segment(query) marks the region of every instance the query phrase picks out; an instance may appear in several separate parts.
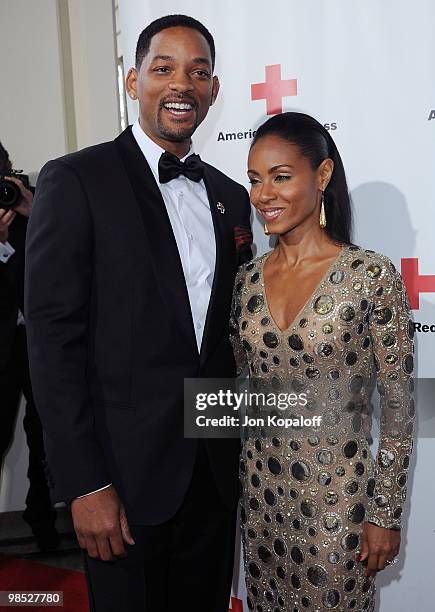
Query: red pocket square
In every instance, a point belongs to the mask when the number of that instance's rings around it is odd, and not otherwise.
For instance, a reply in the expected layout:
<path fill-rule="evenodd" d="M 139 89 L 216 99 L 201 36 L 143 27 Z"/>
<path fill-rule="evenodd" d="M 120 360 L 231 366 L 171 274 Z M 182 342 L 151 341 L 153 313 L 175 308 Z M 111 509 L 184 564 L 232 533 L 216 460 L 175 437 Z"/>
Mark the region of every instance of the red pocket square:
<path fill-rule="evenodd" d="M 238 250 L 245 245 L 251 245 L 253 242 L 253 235 L 250 226 L 235 226 L 234 229 L 234 234 L 236 245 L 236 249 Z"/>

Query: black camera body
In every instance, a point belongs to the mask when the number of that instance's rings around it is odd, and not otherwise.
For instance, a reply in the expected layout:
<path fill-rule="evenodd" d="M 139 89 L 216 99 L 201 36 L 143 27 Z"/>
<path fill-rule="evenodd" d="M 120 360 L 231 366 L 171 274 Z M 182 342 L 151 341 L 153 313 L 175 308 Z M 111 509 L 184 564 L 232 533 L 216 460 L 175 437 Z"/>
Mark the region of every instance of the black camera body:
<path fill-rule="evenodd" d="M 20 180 L 27 189 L 29 188 L 30 184 L 28 175 L 22 174 L 22 170 L 14 170 L 0 175 L 0 208 L 7 209 L 12 209 L 18 206 L 21 202 L 23 197 L 19 187 L 13 182 L 5 179 L 5 177 L 12 177 Z"/>

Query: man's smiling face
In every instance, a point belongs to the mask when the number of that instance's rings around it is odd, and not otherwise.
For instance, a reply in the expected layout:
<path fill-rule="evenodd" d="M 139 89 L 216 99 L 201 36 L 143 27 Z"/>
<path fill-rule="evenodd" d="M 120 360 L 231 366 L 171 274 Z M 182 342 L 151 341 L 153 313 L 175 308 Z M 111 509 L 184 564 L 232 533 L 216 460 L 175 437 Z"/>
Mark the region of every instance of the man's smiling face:
<path fill-rule="evenodd" d="M 169 27 L 152 37 L 149 50 L 138 70 L 131 69 L 127 77 L 127 89 L 130 96 L 139 100 L 141 127 L 150 137 L 168 151 L 173 148 L 167 143 L 180 143 L 189 144 L 193 133 L 206 116 L 210 106 L 216 98 L 219 88 L 219 80 L 212 75 L 212 59 L 209 45 L 203 35 L 190 27 Z"/>

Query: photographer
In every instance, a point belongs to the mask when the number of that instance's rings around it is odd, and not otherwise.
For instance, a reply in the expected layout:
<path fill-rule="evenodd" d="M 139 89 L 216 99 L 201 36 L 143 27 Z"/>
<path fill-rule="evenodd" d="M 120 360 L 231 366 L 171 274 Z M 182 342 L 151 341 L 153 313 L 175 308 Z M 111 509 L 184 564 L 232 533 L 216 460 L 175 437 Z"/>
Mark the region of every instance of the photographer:
<path fill-rule="evenodd" d="M 28 218 L 32 209 L 33 189 L 29 187 L 25 175 L 14 175 L 8 153 L 0 143 L 0 467 L 13 439 L 16 418 L 22 393 L 26 401 L 25 417 L 23 423 L 29 449 L 29 460 L 28 477 L 30 482 L 23 519 L 30 525 L 40 550 L 46 551 L 58 548 L 59 536 L 54 526 L 56 515 L 51 503 L 44 469 L 45 457 L 42 426 L 34 403 L 29 374 L 26 333 L 23 304 L 25 243 Z"/>

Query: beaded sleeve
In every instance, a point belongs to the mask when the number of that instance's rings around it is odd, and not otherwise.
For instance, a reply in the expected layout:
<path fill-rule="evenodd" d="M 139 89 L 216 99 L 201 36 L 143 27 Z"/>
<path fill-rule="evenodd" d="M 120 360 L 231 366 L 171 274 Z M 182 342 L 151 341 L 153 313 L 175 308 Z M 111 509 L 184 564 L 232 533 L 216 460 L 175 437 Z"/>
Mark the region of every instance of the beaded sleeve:
<path fill-rule="evenodd" d="M 385 265 L 375 289 L 369 323 L 377 375 L 377 387 L 380 395 L 381 421 L 379 446 L 376 459 L 375 476 L 375 485 L 367 520 L 381 527 L 400 530 L 403 506 L 406 496 L 406 485 L 409 460 L 412 449 L 412 434 L 415 411 L 413 395 L 414 343 L 413 345 L 414 327 L 410 312 L 408 296 L 400 276 L 389 259 L 383 257 Z"/>

